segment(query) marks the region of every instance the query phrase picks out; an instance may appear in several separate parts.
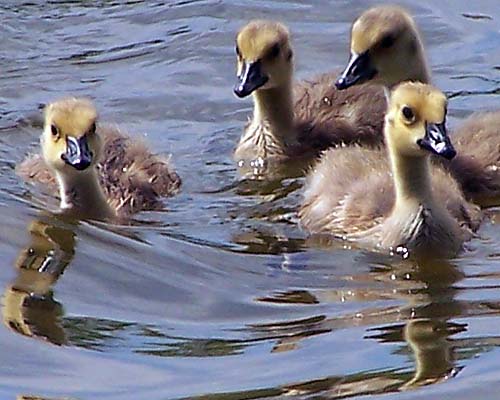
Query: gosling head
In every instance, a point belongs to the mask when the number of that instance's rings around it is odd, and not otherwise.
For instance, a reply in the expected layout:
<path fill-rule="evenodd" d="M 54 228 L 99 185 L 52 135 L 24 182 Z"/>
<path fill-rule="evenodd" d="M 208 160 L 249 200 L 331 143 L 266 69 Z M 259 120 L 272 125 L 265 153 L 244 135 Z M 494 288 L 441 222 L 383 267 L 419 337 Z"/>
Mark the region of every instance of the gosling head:
<path fill-rule="evenodd" d="M 389 6 L 385 5 L 372 8 L 363 13 L 352 25 L 350 50 L 351 54 L 348 64 L 336 82 L 336 87 L 341 90 L 370 80 L 377 82 L 389 87 L 406 80 L 419 80 L 427 83 L 429 79 L 421 42 L 414 20 L 403 8 L 396 6 Z"/>
<path fill-rule="evenodd" d="M 386 115 L 385 128 L 389 147 L 401 155 L 411 157 L 424 157 L 430 152 L 451 160 L 456 154 L 447 132 L 445 124 L 446 123 L 447 101 L 446 96 L 439 90 L 427 84 L 412 82 L 406 82 L 397 86 L 390 95 L 388 111 Z"/>
<path fill-rule="evenodd" d="M 65 175 L 80 174 L 88 170 L 96 164 L 100 156 L 102 144 L 100 138 L 96 132 L 97 111 L 94 106 L 89 100 L 80 98 L 67 98 L 48 104 L 45 109 L 45 120 L 44 129 L 41 141 L 43 157 L 48 166 L 58 173 Z"/>
<path fill-rule="evenodd" d="M 291 80 L 293 69 L 293 53 L 291 48 L 288 29 L 283 24 L 271 21 L 256 20 L 249 23 L 241 29 L 237 36 L 236 42 L 237 64 L 237 82 L 234 88 L 234 93 L 239 97 L 245 97 L 259 89 L 270 89 L 284 85 Z"/>

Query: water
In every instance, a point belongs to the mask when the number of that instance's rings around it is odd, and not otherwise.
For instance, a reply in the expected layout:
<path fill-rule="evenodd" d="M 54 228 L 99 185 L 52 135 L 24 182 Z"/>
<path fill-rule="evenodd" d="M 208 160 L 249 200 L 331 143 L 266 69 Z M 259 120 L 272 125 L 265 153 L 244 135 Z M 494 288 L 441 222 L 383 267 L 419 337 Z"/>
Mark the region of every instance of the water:
<path fill-rule="evenodd" d="M 250 19 L 262 17 L 283 19 L 293 31 L 298 78 L 341 67 L 347 61 L 347 34 L 351 21 L 373 2 L 357 1 L 80 1 L 20 2 L 6 0 L 0 6 L 2 45 L 0 55 L 0 254 L 5 263 L 0 272 L 1 307 L 4 324 L 0 324 L 0 398 L 89 399 L 313 399 L 354 397 L 369 394 L 401 399 L 494 399 L 500 388 L 500 294 L 500 241 L 494 209 L 466 253 L 448 264 L 418 266 L 352 249 L 311 242 L 289 219 L 300 200 L 301 179 L 288 179 L 273 187 L 240 181 L 230 155 L 251 110 L 251 103 L 233 97 L 235 31 Z M 15 165 L 38 146 L 38 106 L 65 94 L 86 95 L 94 98 L 104 120 L 118 123 L 133 135 L 144 136 L 156 151 L 173 155 L 173 162 L 185 182 L 180 195 L 167 201 L 165 211 L 139 214 L 128 226 L 65 220 L 47 211 L 57 204 L 39 188 L 23 184 L 14 173 Z M 412 10 L 425 37 L 436 83 L 450 95 L 451 124 L 457 124 L 472 111 L 498 107 L 500 80 L 500 10 L 497 1 L 425 1 L 403 3 Z"/>

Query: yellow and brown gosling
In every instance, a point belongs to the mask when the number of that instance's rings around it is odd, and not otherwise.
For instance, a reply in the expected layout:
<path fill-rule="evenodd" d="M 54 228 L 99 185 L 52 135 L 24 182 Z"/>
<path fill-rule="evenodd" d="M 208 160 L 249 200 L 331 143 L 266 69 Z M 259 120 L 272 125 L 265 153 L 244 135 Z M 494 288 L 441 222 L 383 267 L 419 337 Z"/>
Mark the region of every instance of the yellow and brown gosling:
<path fill-rule="evenodd" d="M 411 15 L 400 6 L 382 5 L 367 10 L 353 23 L 351 34 L 351 56 L 348 64 L 336 83 L 337 88 L 346 89 L 368 81 L 379 83 L 389 87 L 408 80 L 430 83 L 431 76 L 420 34 Z M 460 184 L 467 198 L 483 206 L 500 205 L 500 110 L 472 114 L 451 136 L 458 154 L 451 162 L 441 161 Z M 382 116 L 372 115 L 373 120 L 382 119 Z"/>
<path fill-rule="evenodd" d="M 235 151 L 234 157 L 240 166 L 249 165 L 260 167 L 271 161 L 283 162 L 289 160 L 297 161 L 300 157 L 313 158 L 326 148 L 335 145 L 357 143 L 374 144 L 382 141 L 382 120 L 372 122 L 367 115 L 367 110 L 375 114 L 382 113 L 385 108 L 383 91 L 381 87 L 374 85 L 368 85 L 346 91 L 340 91 L 330 85 L 336 74 L 326 73 L 310 81 L 293 83 L 293 64 L 294 56 L 288 28 L 279 22 L 260 20 L 254 20 L 245 25 L 239 32 L 236 39 L 237 67 L 237 82 L 233 90 L 238 97 L 245 97 L 252 94 L 254 102 L 253 116 L 242 135 Z"/>
<path fill-rule="evenodd" d="M 396 87 L 390 96 L 384 131 L 387 149 L 364 149 L 358 146 L 340 149 L 329 149 L 307 179 L 303 203 L 300 213 L 301 225 L 310 232 L 328 234 L 353 242 L 373 250 L 396 252 L 418 258 L 446 258 L 456 256 L 464 243 L 480 225 L 481 215 L 478 207 L 466 201 L 455 180 L 441 167 L 430 164 L 429 159 L 430 154 L 450 159 L 454 157 L 455 151 L 447 135 L 445 124 L 447 100 L 444 94 L 430 85 L 406 82 Z"/>
<path fill-rule="evenodd" d="M 151 154 L 142 142 L 133 140 L 123 134 L 115 127 L 97 124 L 98 115 L 95 107 L 90 100 L 82 98 L 66 98 L 47 105 L 45 109 L 45 122 L 41 142 L 42 152 L 29 157 L 17 167 L 18 174 L 27 180 L 58 189 L 61 200 L 61 209 L 79 216 L 98 219 L 123 218 L 140 211 L 162 208 L 162 197 L 174 194 L 178 191 L 181 182 L 179 177 L 172 169 L 167 159 Z"/>

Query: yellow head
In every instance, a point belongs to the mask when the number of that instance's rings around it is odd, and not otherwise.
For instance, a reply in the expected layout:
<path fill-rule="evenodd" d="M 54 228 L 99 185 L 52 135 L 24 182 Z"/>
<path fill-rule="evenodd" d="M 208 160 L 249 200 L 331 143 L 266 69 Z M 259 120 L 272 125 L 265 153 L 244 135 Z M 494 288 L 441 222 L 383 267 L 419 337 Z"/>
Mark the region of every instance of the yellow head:
<path fill-rule="evenodd" d="M 456 153 L 447 134 L 445 123 L 446 123 L 447 101 L 446 96 L 439 90 L 427 84 L 412 82 L 406 82 L 397 86 L 390 95 L 389 106 L 385 121 L 385 132 L 389 148 L 401 155 L 411 157 L 419 157 L 426 156 L 430 152 L 449 159 L 453 158 Z"/>
<path fill-rule="evenodd" d="M 102 145 L 101 140 L 96 131 L 97 112 L 91 101 L 81 98 L 66 98 L 47 105 L 45 109 L 45 123 L 41 143 L 44 160 L 51 169 L 63 174 L 77 174 L 87 170 L 96 164 L 100 156 Z"/>
<path fill-rule="evenodd" d="M 282 24 L 277 22 L 260 20 L 253 20 L 241 29 L 237 36 L 236 42 L 237 64 L 237 76 L 238 80 L 234 88 L 235 94 L 239 97 L 244 97 L 259 89 L 269 89 L 281 86 L 290 82 L 293 71 L 293 54 L 290 43 L 289 30 Z"/>
<path fill-rule="evenodd" d="M 350 86 L 370 80 L 375 81 L 389 87 L 406 80 L 419 80 L 427 83 L 429 78 L 426 64 L 423 53 L 423 48 L 417 28 L 413 19 L 402 7 L 386 5 L 372 8 L 363 13 L 353 24 L 351 34 L 351 57 L 345 70 L 336 82 L 336 86 L 340 89 L 344 89 Z"/>

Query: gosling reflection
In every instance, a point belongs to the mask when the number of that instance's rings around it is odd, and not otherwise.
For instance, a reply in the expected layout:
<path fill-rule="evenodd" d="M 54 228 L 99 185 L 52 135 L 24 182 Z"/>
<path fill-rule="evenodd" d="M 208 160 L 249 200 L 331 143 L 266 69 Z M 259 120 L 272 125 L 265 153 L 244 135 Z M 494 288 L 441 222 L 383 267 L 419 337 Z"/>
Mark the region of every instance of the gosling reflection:
<path fill-rule="evenodd" d="M 399 390 L 407 390 L 422 386 L 438 383 L 456 376 L 462 367 L 455 365 L 455 349 L 452 343 L 452 335 L 467 331 L 467 325 L 452 322 L 450 318 L 459 317 L 468 313 L 466 304 L 455 300 L 456 291 L 455 284 L 464 278 L 463 274 L 458 267 L 448 262 L 440 262 L 416 263 L 413 276 L 424 285 L 418 290 L 409 292 L 407 309 L 411 313 L 405 318 L 407 322 L 398 325 L 371 329 L 380 331 L 380 334 L 366 337 L 385 342 L 403 342 L 411 352 L 415 363 L 414 373 L 399 386 Z"/>
<path fill-rule="evenodd" d="M 408 261 L 394 262 L 378 255 L 364 254 L 363 264 L 373 265 L 370 269 L 356 274 L 339 276 L 340 289 L 292 290 L 277 292 L 257 298 L 261 302 L 313 307 L 318 304 L 323 311 L 325 303 L 368 303 L 368 308 L 356 307 L 356 312 L 335 316 L 311 313 L 309 318 L 254 325 L 249 328 L 262 340 L 273 340 L 272 352 L 282 352 L 293 351 L 301 347 L 303 339 L 340 330 L 363 326 L 367 327 L 364 339 L 397 345 L 396 353 L 408 356 L 414 366 L 409 371 L 407 367 L 392 366 L 380 371 L 369 371 L 346 376 L 333 376 L 323 379 L 280 387 L 283 393 L 306 394 L 321 394 L 331 398 L 403 391 L 426 385 L 436 384 L 454 377 L 462 370 L 462 359 L 472 357 L 498 342 L 489 338 L 457 339 L 453 336 L 467 331 L 467 325 L 458 323 L 453 319 L 486 315 L 492 312 L 484 303 L 457 299 L 457 284 L 465 277 L 459 267 L 449 262 L 416 263 Z M 376 301 L 405 303 L 382 308 L 373 306 Z M 352 282 L 346 289 L 345 282 Z"/>
<path fill-rule="evenodd" d="M 463 368 L 455 365 L 455 358 L 453 344 L 451 336 L 463 332 L 467 331 L 467 325 L 430 319 L 426 320 L 419 320 L 409 321 L 404 328 L 404 338 L 411 348 L 414 354 L 416 365 L 415 374 L 413 378 L 404 385 L 404 388 L 411 388 L 440 382 L 456 375 Z"/>
<path fill-rule="evenodd" d="M 467 325 L 433 319 L 418 319 L 409 321 L 405 324 L 393 326 L 380 329 L 381 333 L 371 336 L 367 336 L 367 338 L 376 339 L 383 343 L 388 343 L 405 342 L 413 355 L 415 362 L 415 370 L 414 375 L 400 386 L 400 390 L 405 390 L 436 383 L 443 381 L 455 376 L 463 368 L 456 365 L 452 336 L 467 330 Z"/>
<path fill-rule="evenodd" d="M 237 244 L 242 247 L 236 251 L 241 253 L 254 254 L 283 255 L 282 259 L 278 264 L 281 266 L 285 265 L 291 257 L 295 258 L 295 253 L 301 252 L 304 240 L 300 238 L 291 238 L 285 233 L 273 231 L 266 231 L 262 228 L 238 233 L 233 236 L 233 243 Z M 294 262 L 293 268 L 297 268 L 297 262 Z M 277 262 L 271 263 L 273 266 Z"/>
<path fill-rule="evenodd" d="M 21 250 L 15 264 L 17 269 L 17 277 L 6 289 L 3 296 L 2 309 L 4 324 L 15 332 L 27 336 L 45 339 L 57 345 L 64 345 L 67 340 L 61 321 L 63 313 L 63 307 L 54 299 L 52 288 L 74 257 L 75 243 L 74 223 L 68 220 L 64 221 L 59 217 L 42 216 L 30 224 L 28 230 L 30 237 L 30 243 Z"/>
<path fill-rule="evenodd" d="M 38 296 L 24 292 L 12 286 L 4 292 L 3 313 L 3 320 L 6 325 L 14 331 L 25 336 L 43 338 L 57 345 L 62 345 L 66 343 L 66 339 L 64 331 L 60 324 L 60 318 L 63 314 L 62 307 L 53 297 L 52 292 L 47 293 L 42 296 Z"/>

